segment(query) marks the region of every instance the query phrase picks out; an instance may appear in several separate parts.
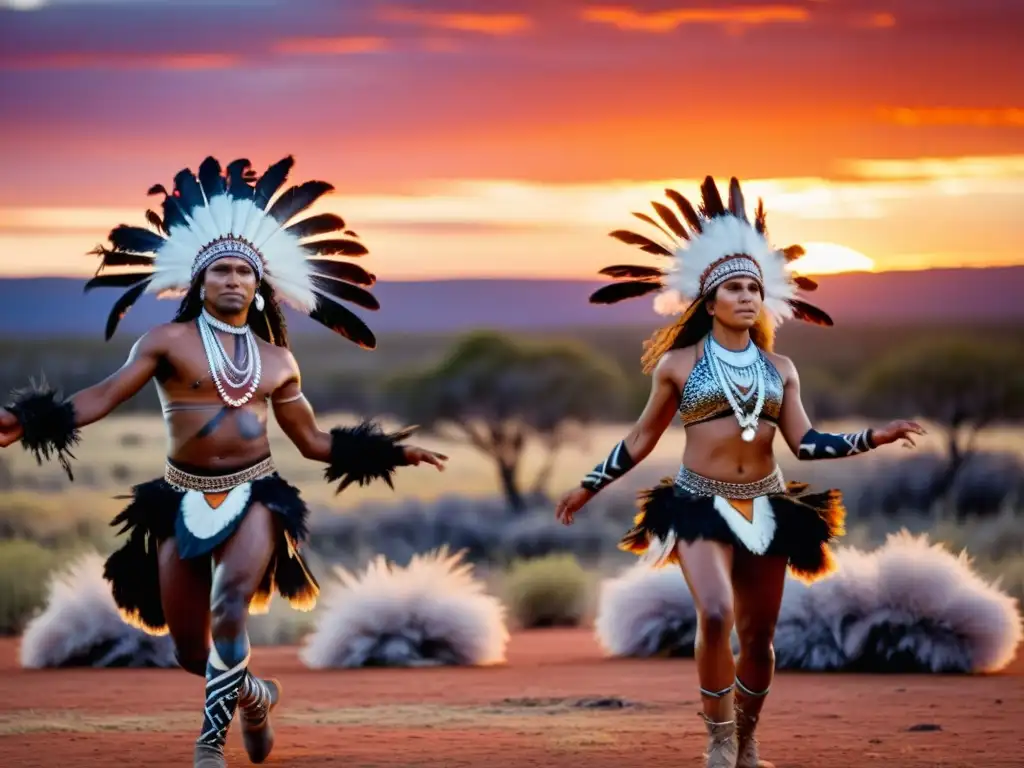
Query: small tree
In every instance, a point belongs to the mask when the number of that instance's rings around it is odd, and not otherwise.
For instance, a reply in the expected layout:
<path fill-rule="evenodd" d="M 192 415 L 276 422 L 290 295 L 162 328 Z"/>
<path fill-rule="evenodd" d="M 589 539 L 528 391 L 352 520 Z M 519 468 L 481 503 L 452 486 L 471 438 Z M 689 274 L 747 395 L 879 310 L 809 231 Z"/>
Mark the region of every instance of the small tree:
<path fill-rule="evenodd" d="M 522 511 L 527 504 L 520 475 L 523 455 L 531 441 L 540 445 L 548 454 L 528 493 L 537 496 L 545 495 L 557 452 L 565 445 L 582 437 L 586 424 L 619 416 L 627 395 L 627 385 L 620 369 L 583 346 L 567 342 L 523 341 L 489 331 L 467 335 L 434 367 L 397 377 L 387 387 L 395 408 L 404 419 L 472 446 L 495 461 L 502 490 L 513 510 Z"/>
<path fill-rule="evenodd" d="M 917 416 L 941 427 L 945 433 L 947 465 L 932 487 L 932 500 L 945 496 L 954 485 L 959 473 L 975 452 L 978 433 L 995 422 L 1019 420 L 1024 414 L 1024 350 L 988 344 L 983 341 L 944 340 L 927 344 L 884 359 L 864 377 L 862 392 L 865 409 L 869 414 L 888 418 Z"/>

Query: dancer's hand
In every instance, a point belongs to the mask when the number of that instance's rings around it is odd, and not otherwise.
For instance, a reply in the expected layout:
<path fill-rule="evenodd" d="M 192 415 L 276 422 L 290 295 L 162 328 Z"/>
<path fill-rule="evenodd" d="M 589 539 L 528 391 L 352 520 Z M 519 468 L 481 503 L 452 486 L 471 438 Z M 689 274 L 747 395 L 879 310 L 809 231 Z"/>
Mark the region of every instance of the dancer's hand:
<path fill-rule="evenodd" d="M 448 456 L 421 448 L 414 446 L 403 446 L 404 454 L 405 458 L 409 465 L 417 466 L 421 463 L 428 463 L 434 465 L 440 471 L 444 471 L 445 467 L 443 462 L 448 461 Z"/>
<path fill-rule="evenodd" d="M 0 408 L 0 448 L 4 448 L 9 446 L 21 439 L 23 432 L 21 425 L 17 418 L 11 413 L 5 409 Z"/>
<path fill-rule="evenodd" d="M 926 435 L 926 430 L 914 421 L 898 420 L 892 422 L 881 428 L 873 430 L 872 439 L 876 447 L 902 440 L 903 447 L 911 449 L 917 445 L 911 435 Z"/>
<path fill-rule="evenodd" d="M 581 487 L 577 487 L 566 494 L 558 503 L 555 514 L 556 518 L 565 525 L 571 525 L 575 514 L 596 494 L 591 490 Z"/>

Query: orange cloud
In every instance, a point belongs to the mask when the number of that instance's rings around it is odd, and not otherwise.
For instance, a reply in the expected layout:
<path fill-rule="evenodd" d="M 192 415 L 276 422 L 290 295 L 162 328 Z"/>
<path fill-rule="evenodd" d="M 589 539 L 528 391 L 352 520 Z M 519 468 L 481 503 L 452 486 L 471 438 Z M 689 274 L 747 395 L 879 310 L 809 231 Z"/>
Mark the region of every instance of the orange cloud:
<path fill-rule="evenodd" d="M 305 37 L 287 38 L 277 41 L 272 48 L 277 53 L 293 55 L 344 55 L 377 52 L 387 48 L 387 42 L 384 38 L 367 36 L 361 37 Z"/>
<path fill-rule="evenodd" d="M 215 70 L 228 69 L 238 66 L 243 57 L 233 54 L 203 53 L 151 54 L 144 53 L 87 52 L 83 53 L 64 53 L 33 55 L 13 58 L 0 57 L 0 70 L 94 69 L 152 69 L 185 71 L 192 70 Z"/>
<path fill-rule="evenodd" d="M 753 26 L 781 22 L 806 22 L 811 16 L 805 8 L 791 5 L 766 5 L 675 9 L 647 12 L 624 6 L 591 6 L 584 9 L 581 13 L 583 20 L 611 25 L 623 30 L 661 33 L 673 31 L 680 26 L 698 24 L 720 24 L 730 26 Z"/>
<path fill-rule="evenodd" d="M 921 108 L 905 107 L 893 108 L 885 107 L 878 110 L 878 114 L 884 121 L 906 126 L 961 126 L 984 127 L 1024 127 L 1024 108 Z"/>
<path fill-rule="evenodd" d="M 885 12 L 879 12 L 869 15 L 864 21 L 864 26 L 877 29 L 892 28 L 896 26 L 896 19 L 893 14 Z"/>
<path fill-rule="evenodd" d="M 449 13 L 420 11 L 400 8 L 394 8 L 383 11 L 380 15 L 386 21 L 415 24 L 431 28 L 465 32 L 472 32 L 495 36 L 502 36 L 520 33 L 531 27 L 532 23 L 528 16 L 521 14 Z"/>

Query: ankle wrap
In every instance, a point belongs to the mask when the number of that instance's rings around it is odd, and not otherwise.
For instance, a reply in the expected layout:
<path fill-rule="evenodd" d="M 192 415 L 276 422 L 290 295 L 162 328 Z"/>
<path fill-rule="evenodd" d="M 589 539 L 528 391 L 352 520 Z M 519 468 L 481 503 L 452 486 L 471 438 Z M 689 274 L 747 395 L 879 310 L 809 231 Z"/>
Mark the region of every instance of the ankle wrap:
<path fill-rule="evenodd" d="M 752 690 L 743 684 L 741 680 L 737 676 L 735 679 L 735 686 L 744 696 L 759 698 L 765 697 L 769 692 L 771 687 L 770 685 L 762 691 L 758 692 Z"/>
<path fill-rule="evenodd" d="M 716 692 L 707 690 L 702 687 L 699 689 L 701 694 L 706 697 L 718 699 L 723 697 L 732 691 L 735 686 L 730 685 L 725 688 Z"/>

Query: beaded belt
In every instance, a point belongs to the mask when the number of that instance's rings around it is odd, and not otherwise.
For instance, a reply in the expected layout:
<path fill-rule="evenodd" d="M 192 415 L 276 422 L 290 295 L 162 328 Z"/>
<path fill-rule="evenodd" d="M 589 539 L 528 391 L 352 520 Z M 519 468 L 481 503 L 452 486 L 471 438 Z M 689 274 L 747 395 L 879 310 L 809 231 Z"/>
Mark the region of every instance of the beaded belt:
<path fill-rule="evenodd" d="M 681 489 L 699 496 L 719 496 L 726 499 L 741 500 L 748 500 L 772 494 L 785 493 L 786 487 L 781 468 L 777 467 L 771 474 L 759 480 L 749 483 L 730 483 L 716 480 L 702 476 L 682 466 L 676 476 L 674 484 Z"/>
<path fill-rule="evenodd" d="M 272 457 L 268 457 L 260 462 L 248 468 L 229 474 L 212 476 L 191 474 L 180 469 L 168 462 L 165 466 L 164 480 L 178 490 L 187 491 L 197 491 L 205 493 L 219 493 L 228 491 L 245 483 L 254 481 L 273 474 L 276 470 Z"/>

